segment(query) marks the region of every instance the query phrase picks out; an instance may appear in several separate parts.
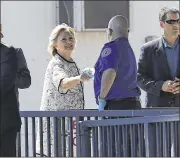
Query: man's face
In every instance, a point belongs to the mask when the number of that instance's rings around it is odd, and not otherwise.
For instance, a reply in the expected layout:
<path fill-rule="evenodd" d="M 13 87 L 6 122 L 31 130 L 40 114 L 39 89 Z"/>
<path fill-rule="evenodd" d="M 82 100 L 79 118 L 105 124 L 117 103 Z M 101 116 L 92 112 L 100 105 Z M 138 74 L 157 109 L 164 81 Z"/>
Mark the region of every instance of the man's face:
<path fill-rule="evenodd" d="M 0 36 L 2 40 L 3 36 L 3 35 L 0 31 Z"/>
<path fill-rule="evenodd" d="M 161 21 L 160 24 L 160 25 L 163 29 L 165 34 L 169 35 L 170 36 L 177 36 L 179 33 L 180 27 L 179 29 L 180 25 L 180 18 L 178 13 L 176 14 L 172 13 L 168 13 L 166 17 L 166 20 L 165 21 Z"/>
<path fill-rule="evenodd" d="M 112 40 L 111 39 L 113 30 L 111 28 L 107 28 L 106 31 L 108 41 Z"/>
<path fill-rule="evenodd" d="M 3 38 L 2 29 L 1 23 L 0 25 L 0 34 L 1 40 Z"/>
<path fill-rule="evenodd" d="M 108 41 L 112 40 L 111 39 L 113 30 L 112 31 L 112 26 L 111 22 L 112 24 L 111 20 L 108 25 L 108 29 L 107 27 L 106 32 Z"/>

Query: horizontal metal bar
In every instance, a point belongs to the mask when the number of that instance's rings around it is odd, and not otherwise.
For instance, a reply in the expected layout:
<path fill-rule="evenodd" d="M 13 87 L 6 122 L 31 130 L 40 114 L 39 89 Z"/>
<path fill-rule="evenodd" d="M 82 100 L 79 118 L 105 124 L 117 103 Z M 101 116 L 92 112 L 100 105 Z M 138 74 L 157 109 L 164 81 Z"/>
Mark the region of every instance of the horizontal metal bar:
<path fill-rule="evenodd" d="M 164 115 L 168 115 L 179 114 L 180 112 L 180 108 L 143 108 L 140 110 L 108 110 L 99 112 L 98 110 L 72 110 L 56 111 L 20 111 L 21 118 L 22 117 L 82 117 L 96 117 L 96 116 L 100 117 L 107 116 L 105 117 L 116 116 L 132 116 L 153 116 Z"/>
<path fill-rule="evenodd" d="M 177 115 L 173 115 L 159 116 L 154 116 L 142 117 L 126 118 L 114 119 L 98 120 L 91 120 L 79 122 L 83 125 L 82 126 L 90 127 L 107 126 L 124 125 L 137 124 L 146 123 L 150 123 L 165 122 L 176 121 L 180 121 L 180 116 L 178 113 Z"/>

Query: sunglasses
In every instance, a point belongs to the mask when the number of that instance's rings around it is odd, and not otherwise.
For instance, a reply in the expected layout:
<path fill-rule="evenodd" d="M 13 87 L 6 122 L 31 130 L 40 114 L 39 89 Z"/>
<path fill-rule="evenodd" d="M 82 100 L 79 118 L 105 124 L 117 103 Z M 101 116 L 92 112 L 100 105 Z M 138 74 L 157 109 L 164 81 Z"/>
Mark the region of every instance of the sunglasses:
<path fill-rule="evenodd" d="M 169 20 L 164 21 L 169 24 L 173 24 L 177 23 L 178 25 L 180 23 L 180 19 L 175 20 L 171 19 Z"/>

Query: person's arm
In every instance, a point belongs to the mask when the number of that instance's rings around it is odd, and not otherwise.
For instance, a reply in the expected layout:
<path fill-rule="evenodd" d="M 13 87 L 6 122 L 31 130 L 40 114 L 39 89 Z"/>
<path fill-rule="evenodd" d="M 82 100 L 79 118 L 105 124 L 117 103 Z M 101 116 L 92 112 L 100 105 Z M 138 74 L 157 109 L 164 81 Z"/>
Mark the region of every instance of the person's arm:
<path fill-rule="evenodd" d="M 117 72 L 121 57 L 120 56 L 120 52 L 117 52 L 117 51 L 114 47 L 110 46 L 109 47 L 105 47 L 102 51 L 100 57 L 100 72 L 102 72 L 101 84 L 100 93 L 98 99 L 98 109 L 99 111 L 103 111 L 105 106 L 106 106 L 106 98 L 113 84 L 116 77 L 116 72 Z"/>
<path fill-rule="evenodd" d="M 1 69 L 0 84 L 0 89 L 1 97 L 3 98 L 6 93 L 14 86 L 15 86 L 15 82 L 18 69 L 18 63 L 16 53 L 14 48 L 7 48 L 11 50 L 7 52 L 6 53 L 5 55 L 2 51 L 1 54 L 1 58 L 0 62 L 1 61 L 0 65 Z"/>
<path fill-rule="evenodd" d="M 138 71 L 137 76 L 138 86 L 142 89 L 148 93 L 150 93 L 157 96 L 160 96 L 160 93 L 162 89 L 162 87 L 164 83 L 164 81 L 160 80 L 161 81 L 154 80 L 149 76 L 149 72 L 151 68 L 151 64 L 148 60 L 148 57 L 146 52 L 145 54 L 144 47 L 142 47 L 141 50 L 140 59 L 139 57 L 138 66 Z"/>
<path fill-rule="evenodd" d="M 120 60 L 120 53 L 119 55 L 114 47 L 107 47 L 109 48 L 105 48 L 101 53 L 101 71 L 103 72 L 101 82 L 101 86 L 99 98 L 104 99 L 105 99 L 107 95 L 113 84 L 116 77 L 116 73 L 118 69 L 118 67 Z"/>
<path fill-rule="evenodd" d="M 60 82 L 60 87 L 64 89 L 70 89 L 74 87 L 75 86 L 81 82 L 79 81 L 82 81 L 80 76 L 75 76 L 77 77 L 71 77 L 62 79 L 61 84 Z"/>
<path fill-rule="evenodd" d="M 100 96 L 98 97 L 103 98 L 104 98 L 106 97 L 114 82 L 116 75 L 116 71 L 114 69 L 110 68 L 104 71 L 102 76 L 101 85 Z"/>
<path fill-rule="evenodd" d="M 53 82 L 53 83 L 57 89 L 60 93 L 66 93 L 68 89 L 70 89 L 77 85 L 78 84 L 82 81 L 83 82 L 90 79 L 86 74 L 82 74 L 78 76 L 72 77 L 67 77 L 69 76 L 65 73 L 62 63 L 58 62 L 54 63 L 52 78 Z"/>
<path fill-rule="evenodd" d="M 29 88 L 31 84 L 31 78 L 30 71 L 29 71 L 25 57 L 21 48 L 17 48 L 19 49 L 16 49 L 18 60 L 18 73 L 16 79 L 16 87 L 22 89 Z"/>

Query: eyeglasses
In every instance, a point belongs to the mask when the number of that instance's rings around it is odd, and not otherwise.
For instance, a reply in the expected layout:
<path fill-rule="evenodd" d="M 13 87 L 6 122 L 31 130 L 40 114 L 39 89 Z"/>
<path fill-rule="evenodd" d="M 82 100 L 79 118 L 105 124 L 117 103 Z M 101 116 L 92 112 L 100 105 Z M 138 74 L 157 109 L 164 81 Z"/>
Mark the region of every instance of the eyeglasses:
<path fill-rule="evenodd" d="M 108 34 L 109 32 L 112 33 L 113 31 L 111 28 L 107 28 L 106 31 Z"/>
<path fill-rule="evenodd" d="M 174 23 L 180 24 L 180 19 L 174 20 L 175 19 L 172 19 L 164 21 L 169 24 L 176 24 Z"/>

